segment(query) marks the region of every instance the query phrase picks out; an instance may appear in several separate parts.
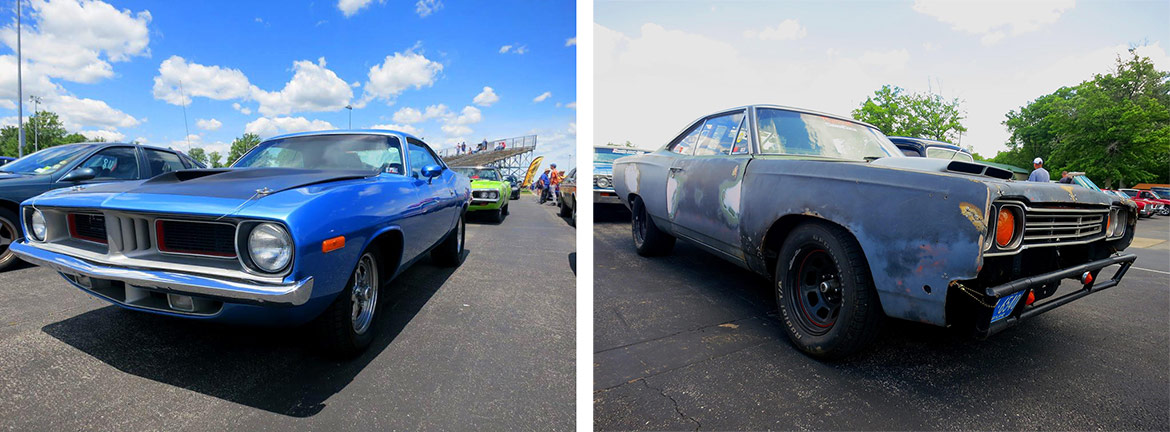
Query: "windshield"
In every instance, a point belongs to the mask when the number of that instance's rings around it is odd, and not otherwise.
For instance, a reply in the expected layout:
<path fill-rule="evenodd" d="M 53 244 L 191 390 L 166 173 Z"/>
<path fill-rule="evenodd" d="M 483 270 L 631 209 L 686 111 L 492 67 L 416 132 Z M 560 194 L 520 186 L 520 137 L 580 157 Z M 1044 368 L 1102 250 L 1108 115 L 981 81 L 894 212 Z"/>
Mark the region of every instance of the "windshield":
<path fill-rule="evenodd" d="M 1165 197 L 1170 198 L 1170 188 L 1167 188 L 1155 187 L 1150 189 L 1151 191 L 1156 192 L 1156 194 L 1160 197 Z"/>
<path fill-rule="evenodd" d="M 1073 181 L 1074 183 L 1086 188 L 1100 191 L 1101 189 L 1090 179 L 1086 176 L 1074 176 Z"/>
<path fill-rule="evenodd" d="M 601 148 L 595 148 L 594 153 L 594 162 L 609 163 L 613 163 L 615 160 L 625 156 L 636 155 L 645 153 L 644 151 L 629 149 Z"/>
<path fill-rule="evenodd" d="M 65 145 L 48 148 L 29 155 L 11 162 L 0 167 L 0 171 L 31 175 L 48 175 L 57 172 L 84 154 L 95 145 L 89 144 L 84 145 Z"/>
<path fill-rule="evenodd" d="M 1131 198 L 1137 198 L 1138 195 L 1136 190 L 1121 190 L 1120 192 L 1124 193 L 1127 196 Z"/>
<path fill-rule="evenodd" d="M 759 140 L 761 153 L 770 154 L 810 155 L 844 159 L 861 160 L 886 157 L 902 157 L 902 153 L 881 132 L 860 124 L 812 114 L 764 108 L 757 110 Z"/>
<path fill-rule="evenodd" d="M 500 181 L 500 177 L 498 173 L 495 169 L 459 167 L 456 167 L 452 170 L 467 176 L 473 180 Z"/>
<path fill-rule="evenodd" d="M 330 170 L 359 170 L 403 174 L 403 161 L 398 139 L 392 136 L 355 134 L 349 135 L 317 135 L 293 137 L 263 142 L 233 165 L 236 168 L 263 167 L 298 168 Z"/>

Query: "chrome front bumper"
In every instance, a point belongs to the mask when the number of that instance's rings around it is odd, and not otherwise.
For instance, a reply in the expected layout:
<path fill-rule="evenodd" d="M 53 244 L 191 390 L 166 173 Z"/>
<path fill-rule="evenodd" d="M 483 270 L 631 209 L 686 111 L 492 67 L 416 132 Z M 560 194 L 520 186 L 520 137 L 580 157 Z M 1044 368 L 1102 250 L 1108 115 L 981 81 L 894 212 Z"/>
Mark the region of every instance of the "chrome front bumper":
<path fill-rule="evenodd" d="M 46 267 L 70 276 L 122 282 L 131 286 L 170 293 L 209 297 L 229 302 L 279 306 L 298 306 L 307 302 L 311 296 L 313 285 L 312 277 L 289 284 L 262 284 L 216 278 L 169 271 L 118 267 L 97 264 L 64 254 L 45 250 L 29 244 L 24 240 L 10 244 L 10 250 L 23 260 L 39 266 Z"/>
<path fill-rule="evenodd" d="M 593 196 L 594 197 L 593 204 L 622 204 L 621 200 L 613 190 L 604 190 L 594 189 Z"/>

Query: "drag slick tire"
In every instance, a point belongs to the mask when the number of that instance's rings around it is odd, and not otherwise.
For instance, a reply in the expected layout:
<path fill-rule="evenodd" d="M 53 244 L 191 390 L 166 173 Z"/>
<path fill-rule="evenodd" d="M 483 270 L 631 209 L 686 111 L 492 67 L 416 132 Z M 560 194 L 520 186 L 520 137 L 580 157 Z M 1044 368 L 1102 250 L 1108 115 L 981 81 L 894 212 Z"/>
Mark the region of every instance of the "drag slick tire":
<path fill-rule="evenodd" d="M 632 205 L 632 231 L 634 243 L 638 254 L 642 256 L 659 256 L 669 254 L 673 248 L 676 238 L 657 228 L 647 211 L 643 202 L 639 197 L 634 197 Z"/>
<path fill-rule="evenodd" d="M 466 230 L 465 214 L 459 216 L 456 227 L 448 234 L 446 239 L 431 251 L 431 257 L 439 265 L 451 267 L 458 266 L 462 258 L 465 244 Z"/>
<path fill-rule="evenodd" d="M 791 231 L 781 248 L 775 269 L 774 286 L 776 298 L 786 333 L 795 345 L 810 356 L 822 359 L 838 359 L 851 355 L 872 343 L 880 332 L 885 319 L 864 254 L 855 239 L 843 228 L 820 222 L 810 222 L 798 226 Z"/>
<path fill-rule="evenodd" d="M 18 239 L 22 237 L 19 226 L 19 220 L 15 214 L 5 209 L 0 209 L 0 270 L 3 270 L 15 263 L 18 259 L 16 255 L 9 250 L 9 245 L 13 243 Z"/>
<path fill-rule="evenodd" d="M 318 325 L 327 355 L 339 358 L 352 358 L 362 353 L 374 338 L 374 320 L 378 306 L 378 294 L 381 283 L 378 261 L 380 254 L 375 250 L 367 250 L 360 258 L 344 289 L 318 319 Z"/>

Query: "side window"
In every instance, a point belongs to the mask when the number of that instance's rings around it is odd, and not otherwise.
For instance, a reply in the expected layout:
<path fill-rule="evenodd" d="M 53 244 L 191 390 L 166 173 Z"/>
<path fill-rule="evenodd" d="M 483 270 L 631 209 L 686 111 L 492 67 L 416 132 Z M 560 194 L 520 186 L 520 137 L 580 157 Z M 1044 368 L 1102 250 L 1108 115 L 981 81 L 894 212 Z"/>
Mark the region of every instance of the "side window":
<path fill-rule="evenodd" d="M 412 139 L 408 139 L 409 155 L 412 176 L 416 178 L 422 178 L 421 172 L 423 167 L 430 165 L 441 165 L 431 151 L 422 142 Z"/>
<path fill-rule="evenodd" d="M 91 168 L 97 173 L 95 179 L 104 180 L 134 180 L 138 178 L 138 160 L 134 148 L 128 147 L 112 147 L 101 151 L 92 156 L 78 167 Z"/>
<path fill-rule="evenodd" d="M 178 155 L 169 152 L 151 149 L 144 149 L 146 154 L 151 176 L 157 176 L 164 173 L 182 170 L 186 168 Z"/>
<path fill-rule="evenodd" d="M 745 116 L 743 112 L 733 113 L 708 119 L 702 128 L 695 152 L 695 156 L 725 155 L 730 154 L 733 146 L 739 137 L 740 126 Z"/>
<path fill-rule="evenodd" d="M 668 146 L 669 150 L 674 153 L 686 155 L 692 154 L 699 137 L 702 127 L 703 122 L 699 122 L 698 124 L 678 138 Z"/>

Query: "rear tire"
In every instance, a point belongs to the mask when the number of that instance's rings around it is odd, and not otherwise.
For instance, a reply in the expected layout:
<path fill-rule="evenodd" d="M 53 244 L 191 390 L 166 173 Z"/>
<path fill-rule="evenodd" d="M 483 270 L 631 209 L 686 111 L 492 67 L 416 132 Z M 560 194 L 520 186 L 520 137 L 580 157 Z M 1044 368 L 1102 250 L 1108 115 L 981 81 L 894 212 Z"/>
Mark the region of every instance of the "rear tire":
<path fill-rule="evenodd" d="M 334 301 L 318 319 L 318 326 L 327 356 L 346 359 L 355 357 L 364 351 L 372 341 L 375 333 L 374 326 L 378 302 L 377 301 L 381 283 L 378 273 L 378 253 L 370 249 L 362 255 L 344 290 L 340 293 Z"/>
<path fill-rule="evenodd" d="M 632 220 L 632 229 L 634 244 L 638 254 L 642 256 L 659 256 L 669 254 L 673 248 L 676 238 L 657 228 L 647 212 L 644 204 L 640 198 L 636 197 L 633 199 Z"/>
<path fill-rule="evenodd" d="M 495 210 L 492 214 L 492 220 L 497 223 L 502 223 L 504 220 L 506 215 L 503 207 Z"/>
<path fill-rule="evenodd" d="M 559 206 L 558 216 L 562 217 L 567 217 L 569 216 L 571 211 L 569 206 L 562 200 Z"/>
<path fill-rule="evenodd" d="M 777 302 L 786 332 L 795 345 L 810 356 L 822 359 L 836 359 L 848 356 L 866 347 L 876 339 L 884 323 L 885 316 L 880 304 L 864 254 L 855 239 L 844 229 L 824 223 L 814 222 L 799 225 L 789 234 L 780 251 L 773 282 Z"/>
<path fill-rule="evenodd" d="M 9 210 L 5 209 L 0 209 L 0 270 L 4 270 L 19 260 L 17 256 L 9 250 L 9 245 L 22 237 L 20 226 L 19 218 Z"/>
<path fill-rule="evenodd" d="M 465 214 L 460 216 L 456 226 L 447 236 L 445 240 L 431 252 L 432 259 L 439 265 L 450 267 L 458 266 L 461 262 L 464 250 L 466 230 Z"/>

